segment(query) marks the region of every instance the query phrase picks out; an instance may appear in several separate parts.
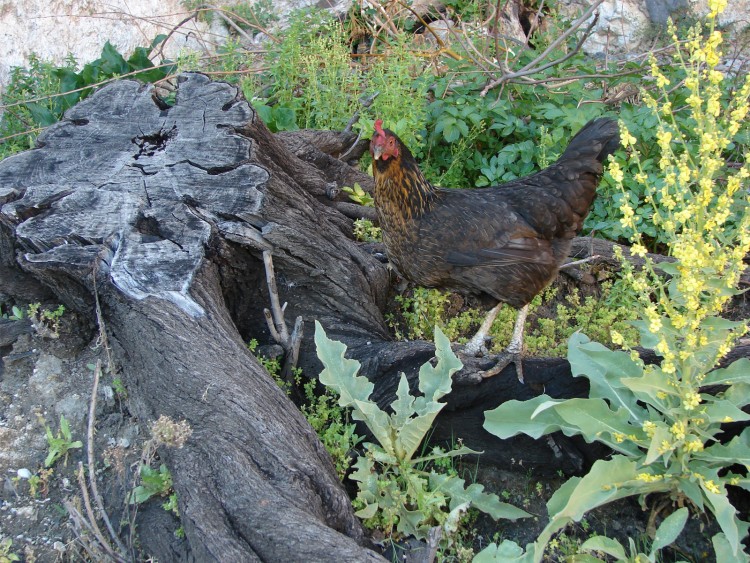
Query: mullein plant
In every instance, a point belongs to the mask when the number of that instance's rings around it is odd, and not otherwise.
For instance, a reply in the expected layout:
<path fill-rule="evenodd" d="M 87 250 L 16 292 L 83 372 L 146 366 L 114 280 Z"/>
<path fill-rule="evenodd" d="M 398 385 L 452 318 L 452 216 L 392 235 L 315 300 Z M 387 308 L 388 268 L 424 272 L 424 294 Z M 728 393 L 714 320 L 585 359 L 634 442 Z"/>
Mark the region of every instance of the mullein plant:
<path fill-rule="evenodd" d="M 590 379 L 590 396 L 586 399 L 557 400 L 544 395 L 527 402 L 509 401 L 486 414 L 485 428 L 503 439 L 522 432 L 536 438 L 557 431 L 605 443 L 616 452 L 610 459 L 597 461 L 586 476 L 570 478 L 548 501 L 549 524 L 525 551 L 508 542 L 489 548 L 478 561 L 492 561 L 514 552 L 513 561 L 541 561 L 545 546 L 553 534 L 591 509 L 620 498 L 637 495 L 644 505 L 650 493 L 667 493 L 675 506 L 687 505 L 699 512 L 711 511 L 722 531 L 712 538 L 717 561 L 750 561 L 741 544 L 749 525 L 740 520 L 726 493 L 728 485 L 750 490 L 750 478 L 732 471 L 738 467 L 750 468 L 750 427 L 724 444 L 717 442 L 722 424 L 750 419 L 741 409 L 750 403 L 750 362 L 745 358 L 715 369 L 740 336 L 748 332 L 748 321 L 730 321 L 720 316 L 736 290 L 750 246 L 749 155 L 733 156 L 741 162 L 729 167 L 725 157 L 735 149 L 733 141 L 744 126 L 750 95 L 750 76 L 737 85 L 720 70 L 722 34 L 715 26 L 716 18 L 726 6 L 726 0 L 710 0 L 706 27 L 695 26 L 681 42 L 670 25 L 674 45 L 674 65 L 685 75 L 681 83 L 672 84 L 653 57 L 650 65 L 657 94 L 643 93 L 643 100 L 658 118 L 659 172 L 646 174 L 634 138 L 622 122 L 620 135 L 629 155 L 624 165 L 613 159 L 608 172 L 623 192 L 624 170 L 638 170 L 634 179 L 645 187 L 645 203 L 652 207 L 651 221 L 662 231 L 673 262 L 654 266 L 638 227 L 643 218 L 634 212 L 632 193 L 622 199 L 622 225 L 633 231 L 631 253 L 646 259 L 642 269 L 623 259 L 624 275 L 641 297 L 638 304 L 640 345 L 657 351 L 660 361 L 646 366 L 622 335 L 615 333 L 612 339 L 626 350 L 612 351 L 578 333 L 570 338 L 568 355 L 574 375 Z M 692 117 L 678 125 L 673 105 L 676 99 Z"/>

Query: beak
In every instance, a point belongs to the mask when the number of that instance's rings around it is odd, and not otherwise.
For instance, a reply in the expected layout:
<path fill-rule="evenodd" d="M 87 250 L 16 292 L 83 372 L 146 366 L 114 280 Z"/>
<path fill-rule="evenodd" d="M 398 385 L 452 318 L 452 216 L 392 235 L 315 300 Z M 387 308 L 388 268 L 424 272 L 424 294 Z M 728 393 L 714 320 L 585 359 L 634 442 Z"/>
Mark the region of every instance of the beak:
<path fill-rule="evenodd" d="M 372 155 L 373 159 L 377 161 L 381 158 L 382 152 L 382 147 L 377 145 L 372 147 Z"/>

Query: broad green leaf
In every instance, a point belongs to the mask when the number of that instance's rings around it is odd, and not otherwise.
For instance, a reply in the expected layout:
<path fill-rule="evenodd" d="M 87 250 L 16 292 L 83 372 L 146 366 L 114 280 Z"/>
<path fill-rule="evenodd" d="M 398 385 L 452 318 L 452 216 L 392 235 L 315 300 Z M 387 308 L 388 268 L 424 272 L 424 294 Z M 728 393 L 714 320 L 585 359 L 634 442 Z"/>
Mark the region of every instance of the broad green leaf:
<path fill-rule="evenodd" d="M 737 463 L 750 467 L 750 428 L 745 428 L 741 434 L 735 437 L 726 444 L 717 443 L 700 452 L 694 454 L 695 459 L 701 459 L 709 464 L 724 467 Z"/>
<path fill-rule="evenodd" d="M 411 459 L 417 449 L 431 428 L 435 418 L 444 405 L 441 403 L 431 403 L 432 409 L 429 411 L 407 420 L 400 428 L 396 428 L 397 432 L 397 436 L 395 442 L 396 451 L 399 459 L 407 460 Z"/>
<path fill-rule="evenodd" d="M 736 510 L 729 501 L 726 494 L 717 494 L 709 490 L 702 479 L 700 485 L 706 500 L 729 544 L 731 549 L 731 553 L 737 558 L 740 554 L 742 547 L 740 542 L 744 535 L 740 530 L 740 522 L 736 516 Z M 712 480 L 716 483 L 720 481 L 718 477 Z M 710 478 L 710 475 L 703 475 Z"/>
<path fill-rule="evenodd" d="M 316 319 L 315 324 L 316 329 L 314 338 L 318 357 L 325 366 L 319 377 L 321 383 L 334 389 L 339 395 L 338 405 L 345 407 L 352 405 L 355 400 L 367 401 L 374 388 L 373 384 L 365 377 L 356 375 L 360 367 L 360 363 L 356 360 L 344 358 L 346 347 L 343 343 L 328 339 L 324 330 Z"/>
<path fill-rule="evenodd" d="M 726 537 L 723 533 L 718 533 L 712 537 L 712 543 L 716 558 L 716 563 L 745 563 L 750 562 L 750 559 L 743 549 L 738 555 L 733 552 L 732 547 Z"/>
<path fill-rule="evenodd" d="M 631 434 L 642 435 L 641 429 L 628 424 L 628 412 L 622 408 L 616 412 L 612 411 L 604 400 L 598 399 L 579 399 L 557 400 L 545 395 L 541 395 L 527 401 L 508 401 L 485 413 L 484 429 L 504 440 L 522 432 L 536 439 L 542 436 L 560 430 L 567 436 L 582 435 L 589 443 L 597 440 L 621 452 L 636 455 L 640 453 L 639 448 L 630 441 L 617 442 L 612 435 L 616 432 L 627 435 Z"/>
<path fill-rule="evenodd" d="M 472 563 L 532 563 L 534 559 L 533 543 L 526 547 L 531 551 L 526 551 L 516 543 L 510 540 L 504 540 L 499 546 L 493 543 L 479 553 L 473 558 Z"/>
<path fill-rule="evenodd" d="M 550 525 L 557 521 L 579 521 L 586 512 L 611 501 L 633 495 L 638 492 L 630 488 L 622 488 L 618 485 L 637 479 L 637 464 L 624 456 L 617 455 L 608 460 L 599 460 L 595 462 L 588 474 L 580 478 L 572 478 L 556 491 L 547 503 L 548 512 L 551 519 Z"/>
<path fill-rule="evenodd" d="M 673 513 L 664 520 L 656 531 L 654 539 L 651 548 L 650 557 L 654 557 L 659 550 L 673 543 L 681 533 L 687 520 L 689 513 L 687 508 L 683 507 Z"/>
<path fill-rule="evenodd" d="M 669 377 L 660 369 L 656 369 L 651 372 L 634 378 L 622 378 L 621 383 L 630 390 L 640 400 L 663 410 L 664 401 L 657 396 L 657 394 L 664 393 L 671 395 L 677 395 L 674 385 L 670 384 Z M 648 420 L 648 416 L 644 413 L 643 418 Z"/>
<path fill-rule="evenodd" d="M 46 107 L 35 102 L 30 102 L 25 104 L 25 106 L 30 112 L 32 117 L 37 124 L 42 127 L 46 127 L 59 121 L 59 116 L 55 115 Z"/>
<path fill-rule="evenodd" d="M 585 541 L 580 547 L 580 551 L 595 551 L 602 552 L 619 560 L 627 560 L 625 549 L 617 540 L 604 536 L 594 536 Z"/>
<path fill-rule="evenodd" d="M 590 388 L 589 397 L 608 399 L 618 406 L 622 406 L 628 409 L 632 420 L 639 421 L 643 411 L 637 404 L 636 398 L 632 393 L 620 380 L 624 377 L 640 377 L 643 373 L 641 367 L 631 359 L 630 355 L 624 352 L 612 351 L 600 344 L 591 341 L 584 335 L 580 333 L 575 333 L 569 338 L 568 347 L 568 359 L 571 365 L 571 371 L 574 376 L 584 376 L 590 380 Z"/>
<path fill-rule="evenodd" d="M 429 480 L 431 489 L 444 491 L 450 499 L 449 508 L 452 510 L 461 505 L 468 503 L 496 519 L 502 518 L 513 520 L 532 516 L 523 510 L 507 503 L 501 502 L 496 494 L 484 492 L 484 486 L 476 482 L 465 488 L 465 481 L 459 477 L 431 472 L 429 476 Z"/>
<path fill-rule="evenodd" d="M 719 368 L 708 373 L 702 383 L 702 385 L 729 385 L 739 383 L 743 383 L 750 384 L 750 359 L 746 358 L 742 358 L 737 360 L 725 368 Z"/>
<path fill-rule="evenodd" d="M 622 406 L 616 411 L 612 410 L 604 399 L 570 399 L 558 404 L 554 407 L 559 416 L 567 423 L 580 429 L 580 432 L 588 442 L 599 441 L 604 443 L 616 450 L 634 455 L 640 455 L 641 451 L 639 447 L 630 440 L 619 441 L 615 438 L 615 434 L 621 434 L 626 436 L 635 435 L 637 439 L 645 439 L 645 435 L 640 427 L 629 424 L 629 412 Z"/>
<path fill-rule="evenodd" d="M 384 412 L 373 401 L 364 401 L 356 400 L 349 405 L 353 407 L 352 417 L 357 420 L 362 420 L 378 441 L 387 454 L 393 455 L 397 455 L 395 442 L 391 430 L 389 416 Z"/>
<path fill-rule="evenodd" d="M 103 47 L 100 59 L 103 72 L 110 76 L 126 74 L 129 70 L 128 64 L 116 48 L 108 41 L 107 41 Z"/>
<path fill-rule="evenodd" d="M 355 511 L 355 516 L 361 519 L 366 520 L 374 517 L 378 510 L 379 506 L 376 502 L 371 504 L 366 504 L 365 507 L 356 512 Z"/>
<path fill-rule="evenodd" d="M 721 396 L 732 404 L 737 407 L 743 407 L 750 404 L 750 383 L 739 382 L 731 385 Z"/>
<path fill-rule="evenodd" d="M 452 383 L 451 375 L 464 366 L 453 352 L 450 346 L 450 342 L 437 325 L 434 330 L 435 352 L 437 363 L 434 368 L 428 361 L 422 365 L 419 372 L 419 389 L 424 396 L 424 402 L 436 401 L 451 391 Z M 423 402 L 419 406 L 415 405 L 416 410 L 423 406 Z"/>
<path fill-rule="evenodd" d="M 703 414 L 709 422 L 716 423 L 737 422 L 750 420 L 750 415 L 749 415 L 737 407 L 731 402 L 727 400 L 715 399 L 711 398 L 706 404 Z"/>
<path fill-rule="evenodd" d="M 486 430 L 502 439 L 506 439 L 519 434 L 526 434 L 536 439 L 544 435 L 560 430 L 565 421 L 552 409 L 547 409 L 538 413 L 532 418 L 539 406 L 548 402 L 556 403 L 561 401 L 557 401 L 546 395 L 540 395 L 527 401 L 510 400 L 489 411 L 485 411 L 485 421 L 483 426 Z M 571 433 L 577 433 L 577 428 L 570 428 Z"/>

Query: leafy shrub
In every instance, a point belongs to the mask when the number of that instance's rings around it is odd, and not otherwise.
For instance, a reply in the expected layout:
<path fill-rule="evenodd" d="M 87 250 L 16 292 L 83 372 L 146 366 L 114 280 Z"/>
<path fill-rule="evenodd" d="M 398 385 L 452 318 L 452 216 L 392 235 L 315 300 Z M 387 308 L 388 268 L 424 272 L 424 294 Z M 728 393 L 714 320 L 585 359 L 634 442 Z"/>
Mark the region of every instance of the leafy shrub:
<path fill-rule="evenodd" d="M 147 82 L 153 82 L 163 79 L 175 69 L 170 65 L 156 67 L 148 57 L 149 53 L 167 37 L 160 34 L 149 48 L 137 47 L 127 61 L 109 42 L 105 43 L 100 58 L 84 65 L 78 72 L 76 59 L 69 57 L 63 65 L 58 67 L 40 60 L 37 56 L 32 54 L 27 68 L 16 67 L 12 69 L 10 81 L 2 97 L 4 112 L 0 121 L 0 158 L 32 147 L 39 130 L 60 120 L 66 110 L 90 95 L 94 87 L 109 79 L 125 75 Z"/>
<path fill-rule="evenodd" d="M 435 418 L 444 405 L 437 401 L 451 391 L 451 375 L 463 366 L 450 349 L 450 343 L 439 329 L 435 328 L 436 366 L 425 363 L 419 371 L 419 397 L 412 397 L 405 374 L 401 374 L 395 401 L 391 404 L 392 414 L 385 413 L 369 397 L 375 386 L 364 377 L 357 375 L 360 365 L 358 361 L 345 358 L 346 345 L 328 339 L 321 325 L 316 321 L 315 339 L 318 356 L 324 366 L 319 381 L 339 394 L 339 406 L 351 408 L 353 418 L 364 422 L 379 443 L 365 443 L 366 453 L 357 460 L 352 478 L 358 483 L 359 490 L 354 505 L 359 508 L 357 515 L 364 519 L 366 525 L 379 528 L 390 537 L 414 536 L 423 540 L 434 527 L 443 528 L 443 543 L 452 541 L 459 519 L 469 507 L 473 506 L 497 518 L 515 519 L 529 516 L 526 512 L 500 501 L 496 495 L 484 493 L 482 485 L 475 484 L 465 487 L 463 479 L 454 476 L 417 469 L 426 462 L 477 452 L 463 447 L 446 452 L 436 448 L 431 455 L 416 458 L 415 454 L 429 431 Z"/>
<path fill-rule="evenodd" d="M 535 438 L 557 430 L 604 443 L 618 453 L 609 459 L 597 461 L 586 476 L 569 479 L 548 502 L 550 521 L 535 543 L 527 547 L 526 560 L 540 561 L 543 547 L 554 532 L 598 506 L 626 496 L 668 493 L 673 500 L 712 512 L 722 531 L 712 538 L 718 561 L 749 561 L 742 544 L 750 524 L 740 520 L 728 497 L 728 486 L 750 487 L 747 475 L 732 472 L 734 464 L 748 465 L 750 458 L 750 427 L 723 445 L 717 439 L 724 423 L 750 420 L 742 409 L 750 403 L 750 361 L 744 358 L 720 369 L 713 369 L 749 326 L 721 318 L 722 310 L 737 286 L 750 245 L 750 195 L 740 187 L 750 175 L 750 163 L 746 162 L 736 171 L 727 166 L 724 156 L 750 110 L 750 76 L 725 107 L 721 102 L 726 94 L 723 74 L 717 70 L 722 35 L 713 25 L 722 2 L 713 0 L 705 42 L 701 30 L 694 28 L 683 45 L 673 36 L 676 60 L 685 73 L 684 86 L 668 92 L 669 80 L 652 59 L 652 73 L 662 93 L 662 102 L 646 95 L 646 102 L 656 118 L 656 135 L 661 153 L 654 183 L 643 171 L 642 156 L 633 148 L 627 167 L 639 170 L 636 180 L 644 185 L 644 201 L 652 210 L 651 219 L 676 262 L 659 266 L 670 278 L 660 275 L 647 257 L 645 268 L 636 271 L 625 261 L 626 274 L 641 297 L 638 303 L 640 344 L 657 352 L 661 359 L 656 365 L 645 365 L 635 352 L 612 351 L 578 333 L 570 338 L 568 355 L 574 375 L 590 379 L 589 399 L 556 400 L 544 395 L 525 402 L 511 401 L 486 414 L 485 429 L 503 438 L 523 432 Z M 632 252 L 645 257 L 646 250 L 633 204 L 622 203 L 622 224 L 633 231 Z M 676 120 L 671 96 L 686 100 L 691 126 L 687 134 Z M 610 175 L 624 193 L 624 169 L 616 160 L 610 164 Z M 623 143 L 631 148 L 637 143 L 632 134 L 622 126 Z"/>

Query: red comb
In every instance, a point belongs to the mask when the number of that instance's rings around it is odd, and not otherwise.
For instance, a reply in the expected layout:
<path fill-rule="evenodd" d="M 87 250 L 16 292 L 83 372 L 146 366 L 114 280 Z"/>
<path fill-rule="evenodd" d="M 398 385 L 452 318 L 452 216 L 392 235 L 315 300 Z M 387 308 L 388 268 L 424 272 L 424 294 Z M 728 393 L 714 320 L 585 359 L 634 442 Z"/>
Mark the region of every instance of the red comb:
<path fill-rule="evenodd" d="M 378 135 L 385 136 L 385 133 L 382 127 L 382 123 L 383 123 L 382 119 L 377 119 L 374 124 L 376 132 Z"/>

